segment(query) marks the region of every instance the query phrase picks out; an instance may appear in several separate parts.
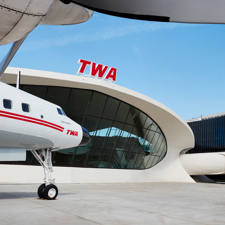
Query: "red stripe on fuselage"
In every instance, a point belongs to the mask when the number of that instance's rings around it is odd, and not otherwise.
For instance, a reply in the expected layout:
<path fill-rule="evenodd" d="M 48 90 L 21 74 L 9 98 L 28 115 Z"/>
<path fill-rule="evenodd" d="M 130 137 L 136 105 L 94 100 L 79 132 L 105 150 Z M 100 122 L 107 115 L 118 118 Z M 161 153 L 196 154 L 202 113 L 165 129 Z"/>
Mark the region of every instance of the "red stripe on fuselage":
<path fill-rule="evenodd" d="M 25 116 L 24 115 L 14 114 L 16 113 L 11 113 L 3 111 L 0 110 L 0 116 L 13 119 L 19 120 L 32 123 L 44 126 L 57 130 L 61 132 L 63 132 L 64 128 L 60 126 L 49 122 L 34 118 Z"/>

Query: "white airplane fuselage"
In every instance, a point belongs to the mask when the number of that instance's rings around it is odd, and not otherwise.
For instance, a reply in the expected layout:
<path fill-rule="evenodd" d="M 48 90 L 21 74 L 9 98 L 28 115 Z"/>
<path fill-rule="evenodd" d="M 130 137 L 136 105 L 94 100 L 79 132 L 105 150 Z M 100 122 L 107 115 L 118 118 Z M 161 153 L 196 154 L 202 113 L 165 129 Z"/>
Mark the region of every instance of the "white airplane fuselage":
<path fill-rule="evenodd" d="M 57 150 L 64 148 L 79 146 L 83 137 L 83 130 L 81 126 L 66 116 L 60 107 L 56 105 L 32 95 L 6 84 L 0 82 L 0 148 L 22 148 L 28 150 L 36 150 L 48 148 L 53 150 Z M 11 108 L 9 108 L 9 100 L 11 103 Z M 22 104 L 25 106 L 23 110 Z M 58 113 L 62 111 L 62 115 Z"/>

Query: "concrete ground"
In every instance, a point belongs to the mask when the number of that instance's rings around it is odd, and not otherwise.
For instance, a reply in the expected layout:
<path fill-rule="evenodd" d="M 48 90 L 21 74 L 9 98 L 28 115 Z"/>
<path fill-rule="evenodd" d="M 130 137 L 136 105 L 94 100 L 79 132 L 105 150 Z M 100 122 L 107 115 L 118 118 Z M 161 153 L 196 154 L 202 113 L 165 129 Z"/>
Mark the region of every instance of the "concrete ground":
<path fill-rule="evenodd" d="M 40 185 L 30 184 L 0 184 L 0 225 L 7 225 L 15 224 L 20 225 L 43 225 L 47 224 L 56 225 L 67 225 L 71 224 L 76 225 L 90 225 L 99 224 L 103 225 L 112 224 L 124 225 L 127 224 L 131 225 L 160 224 L 186 224 L 190 225 L 195 224 L 225 224 L 225 187 L 223 184 L 179 183 L 141 183 L 137 184 L 58 184 L 59 192 L 58 200 L 50 201 L 37 199 L 36 189 Z"/>

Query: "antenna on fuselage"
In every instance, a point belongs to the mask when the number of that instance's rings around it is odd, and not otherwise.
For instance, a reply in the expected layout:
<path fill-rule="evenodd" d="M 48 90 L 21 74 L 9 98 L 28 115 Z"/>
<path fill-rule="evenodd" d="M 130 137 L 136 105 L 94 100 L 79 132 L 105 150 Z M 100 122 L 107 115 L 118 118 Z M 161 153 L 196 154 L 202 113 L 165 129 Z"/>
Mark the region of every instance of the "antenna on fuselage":
<path fill-rule="evenodd" d="M 24 41 L 28 35 L 26 35 L 26 36 L 19 40 L 13 43 L 13 44 L 8 53 L 5 57 L 0 64 L 0 78 L 1 78 L 4 72 L 8 66 L 14 56 Z"/>
<path fill-rule="evenodd" d="M 20 89 L 20 81 L 21 75 L 21 71 L 19 71 L 17 76 L 17 80 L 16 87 L 18 89 Z"/>

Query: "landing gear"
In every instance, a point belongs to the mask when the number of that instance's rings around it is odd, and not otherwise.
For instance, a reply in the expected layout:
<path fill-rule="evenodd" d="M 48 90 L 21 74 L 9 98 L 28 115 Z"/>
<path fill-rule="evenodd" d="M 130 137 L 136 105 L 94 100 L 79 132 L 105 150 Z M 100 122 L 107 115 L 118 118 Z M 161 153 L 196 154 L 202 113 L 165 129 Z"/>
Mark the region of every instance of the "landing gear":
<path fill-rule="evenodd" d="M 36 150 L 31 150 L 31 151 L 34 156 L 42 166 L 43 167 L 45 176 L 44 181 L 46 183 L 41 184 L 39 187 L 37 192 L 40 199 L 54 200 L 57 197 L 58 193 L 58 188 L 54 185 L 55 181 L 54 179 L 51 179 L 51 173 L 53 172 L 52 165 L 52 154 L 50 150 L 51 149 L 44 149 L 37 151 L 40 153 L 38 154 Z"/>
<path fill-rule="evenodd" d="M 53 200 L 57 197 L 58 193 L 58 189 L 55 185 L 51 184 L 47 186 L 46 186 L 43 192 L 43 198 L 49 200 Z"/>
<path fill-rule="evenodd" d="M 40 185 L 38 189 L 37 193 L 40 199 L 45 197 L 43 197 L 43 192 L 45 188 L 45 183 L 44 183 Z"/>

